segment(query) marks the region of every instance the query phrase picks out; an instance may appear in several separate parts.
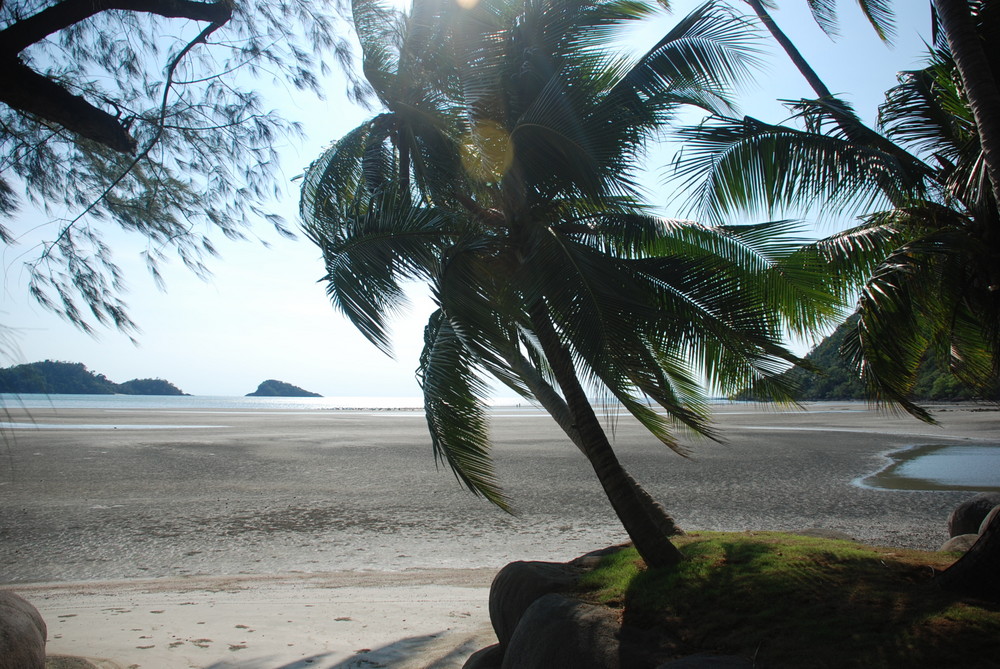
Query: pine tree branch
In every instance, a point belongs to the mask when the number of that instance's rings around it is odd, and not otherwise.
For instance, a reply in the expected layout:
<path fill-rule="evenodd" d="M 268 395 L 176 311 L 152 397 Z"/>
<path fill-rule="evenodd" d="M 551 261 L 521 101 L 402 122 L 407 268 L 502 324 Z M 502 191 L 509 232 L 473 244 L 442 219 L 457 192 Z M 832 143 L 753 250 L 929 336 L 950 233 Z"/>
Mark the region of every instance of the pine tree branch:
<path fill-rule="evenodd" d="M 165 119 L 169 96 L 173 85 L 173 77 L 177 67 L 183 58 L 197 45 L 205 42 L 212 33 L 223 24 L 211 24 L 205 28 L 178 53 L 168 65 L 166 82 L 162 96 L 156 132 L 143 149 L 115 179 L 82 211 L 64 226 L 55 240 L 45 245 L 45 249 L 36 262 L 31 264 L 36 266 L 46 261 L 50 256 L 52 252 L 83 218 L 87 215 L 103 200 L 129 175 L 139 162 L 146 158 L 159 141 L 165 129 Z"/>
<path fill-rule="evenodd" d="M 209 21 L 214 30 L 228 22 L 232 16 L 233 4 L 228 0 L 207 3 L 184 0 L 65 0 L 0 31 L 0 101 L 12 108 L 57 124 L 79 135 L 119 152 L 134 155 L 137 143 L 119 118 L 96 106 L 24 64 L 17 56 L 22 50 L 61 30 L 106 10 L 118 10 L 151 13 L 170 18 L 185 18 L 198 21 Z"/>
<path fill-rule="evenodd" d="M 44 119 L 61 126 L 79 135 L 119 152 L 133 154 L 137 144 L 117 117 L 91 104 L 81 96 L 75 95 L 50 79 L 34 71 L 14 57 L 0 62 L 0 101 L 12 108 Z"/>
<path fill-rule="evenodd" d="M 170 18 L 184 18 L 221 25 L 229 21 L 232 15 L 233 4 L 227 0 L 208 3 L 185 0 L 65 0 L 25 19 L 18 21 L 0 32 L 0 50 L 8 55 L 14 55 L 54 33 L 104 11 L 117 10 L 151 13 Z"/>

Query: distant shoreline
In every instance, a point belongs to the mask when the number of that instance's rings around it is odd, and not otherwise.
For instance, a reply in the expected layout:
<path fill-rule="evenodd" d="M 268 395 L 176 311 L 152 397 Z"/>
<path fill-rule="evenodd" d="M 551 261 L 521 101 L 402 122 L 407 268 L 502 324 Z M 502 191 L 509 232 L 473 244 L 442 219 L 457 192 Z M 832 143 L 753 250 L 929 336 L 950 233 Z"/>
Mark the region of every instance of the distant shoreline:
<path fill-rule="evenodd" d="M 296 397 L 231 395 L 156 395 L 59 393 L 0 393 L 0 408 L 49 408 L 53 407 L 76 408 L 130 408 L 152 408 L 160 402 L 167 408 L 229 408 L 241 405 L 245 408 L 266 408 L 271 403 L 277 408 L 286 403 L 291 408 L 308 408 L 324 410 L 423 410 L 423 398 L 418 396 L 350 396 Z M 921 402 L 922 406 L 938 408 L 952 407 L 988 411 L 1000 411 L 1000 403 L 981 400 L 963 400 L 959 401 L 935 401 Z M 759 407 L 763 412 L 776 408 L 793 408 L 797 405 L 755 400 L 733 400 L 725 398 L 710 399 L 710 405 L 714 408 L 729 406 L 740 407 Z M 496 409 L 537 408 L 522 397 L 500 397 L 490 400 L 491 407 Z M 797 403 L 803 407 L 830 405 L 869 407 L 871 402 L 861 399 L 843 400 L 805 400 Z M 596 409 L 621 408 L 609 405 L 605 406 L 595 403 Z"/>

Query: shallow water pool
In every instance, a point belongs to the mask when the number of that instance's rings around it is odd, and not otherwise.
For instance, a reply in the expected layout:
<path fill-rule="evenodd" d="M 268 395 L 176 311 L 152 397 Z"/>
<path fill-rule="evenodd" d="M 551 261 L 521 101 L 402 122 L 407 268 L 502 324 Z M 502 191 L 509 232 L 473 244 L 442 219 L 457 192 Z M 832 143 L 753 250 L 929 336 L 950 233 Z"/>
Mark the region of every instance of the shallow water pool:
<path fill-rule="evenodd" d="M 919 445 L 888 454 L 893 463 L 877 473 L 858 480 L 858 484 L 867 487 L 897 490 L 957 490 L 1000 491 L 1000 445 L 963 445 Z"/>

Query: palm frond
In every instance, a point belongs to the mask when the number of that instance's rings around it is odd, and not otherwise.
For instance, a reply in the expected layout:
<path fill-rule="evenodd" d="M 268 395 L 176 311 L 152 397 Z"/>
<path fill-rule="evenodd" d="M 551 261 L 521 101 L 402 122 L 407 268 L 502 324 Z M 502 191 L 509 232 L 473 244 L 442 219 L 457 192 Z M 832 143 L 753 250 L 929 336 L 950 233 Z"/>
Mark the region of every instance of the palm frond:
<path fill-rule="evenodd" d="M 555 324 L 593 382 L 602 385 L 669 445 L 671 439 L 655 421 L 650 422 L 635 409 L 638 395 L 648 397 L 667 410 L 674 420 L 701 432 L 707 432 L 698 402 L 704 402 L 704 388 L 698 389 L 696 369 L 707 375 L 712 387 L 733 392 L 776 375 L 798 359 L 781 345 L 784 322 L 831 320 L 838 304 L 831 296 L 811 285 L 804 269 L 797 273 L 789 243 L 764 244 L 764 227 L 757 227 L 747 235 L 759 248 L 736 236 L 700 228 L 702 239 L 677 234 L 663 235 L 664 225 L 655 243 L 648 243 L 644 258 L 631 248 L 631 257 L 608 257 L 581 230 L 539 249 L 537 258 L 532 258 L 531 286 L 522 286 L 527 301 L 544 298 Z M 816 303 L 810 308 L 796 304 L 806 299 Z"/>
<path fill-rule="evenodd" d="M 836 6 L 836 0 L 807 0 L 810 11 L 816 23 L 828 36 L 835 37 L 839 35 Z"/>
<path fill-rule="evenodd" d="M 859 302 L 859 330 L 867 339 L 859 335 L 853 349 L 865 379 L 876 395 L 889 398 L 924 420 L 928 419 L 926 412 L 916 409 L 908 399 L 920 364 L 935 349 L 949 362 L 953 372 L 975 388 L 986 388 L 997 379 L 995 357 L 1000 348 L 996 335 L 996 305 L 977 304 L 976 293 L 969 293 L 967 287 L 981 281 L 991 261 L 984 257 L 983 247 L 958 226 L 922 225 L 881 262 L 862 292 Z M 923 213 L 911 213 L 912 221 L 922 223 L 926 220 Z M 902 219 L 905 212 L 896 212 L 897 218 Z M 994 317 L 982 317 L 992 312 Z"/>
<path fill-rule="evenodd" d="M 635 151 L 641 144 L 641 137 L 648 132 L 649 124 L 612 122 L 614 113 L 623 113 L 602 103 L 601 92 L 568 72 L 566 76 L 552 76 L 511 129 L 510 138 L 518 172 L 531 186 L 554 195 L 559 192 L 597 199 L 605 197 L 634 194 L 631 175 L 635 172 Z"/>
<path fill-rule="evenodd" d="M 917 178 L 910 164 L 901 164 L 897 157 L 873 147 L 826 135 L 763 122 L 748 117 L 744 119 L 714 119 L 695 127 L 685 128 L 677 131 L 685 147 L 674 162 L 674 177 L 690 193 L 688 206 L 712 223 L 724 223 L 728 217 L 740 213 L 764 217 L 771 217 L 783 206 L 813 207 L 822 202 L 844 213 L 870 208 L 875 204 L 904 200 Z"/>
<path fill-rule="evenodd" d="M 361 45 L 364 76 L 383 102 L 390 93 L 396 81 L 395 73 L 398 69 L 400 43 L 402 42 L 401 26 L 402 16 L 399 11 L 378 0 L 351 0 L 352 21 Z"/>
<path fill-rule="evenodd" d="M 895 35 L 895 26 L 894 15 L 892 9 L 892 0 L 858 0 L 859 5 L 869 22 L 883 41 L 891 43 Z"/>
<path fill-rule="evenodd" d="M 368 121 L 354 129 L 321 154 L 306 170 L 300 192 L 300 214 L 308 226 L 310 222 L 332 215 L 340 208 L 342 202 L 351 198 L 361 185 L 363 177 L 361 161 L 367 145 L 373 121 Z"/>
<path fill-rule="evenodd" d="M 437 270 L 441 245 L 458 232 L 455 222 L 445 211 L 415 207 L 388 189 L 369 198 L 359 196 L 342 204 L 339 213 L 308 219 L 305 226 L 306 235 L 322 249 L 326 265 L 327 293 L 335 307 L 342 311 L 366 338 L 388 355 L 391 349 L 387 323 L 407 305 L 403 284 L 409 280 L 428 280 Z"/>
<path fill-rule="evenodd" d="M 629 93 L 638 92 L 648 99 L 656 99 L 656 95 L 665 88 L 675 89 L 681 87 L 709 89 L 717 95 L 719 101 L 726 101 L 733 87 L 747 83 L 755 69 L 760 66 L 760 50 L 752 43 L 755 30 L 751 22 L 717 2 L 707 2 L 694 10 L 676 24 L 652 49 L 639 59 L 618 86 L 619 92 Z M 730 105 L 728 110 L 719 109 L 720 113 L 732 113 Z"/>
<path fill-rule="evenodd" d="M 924 70 L 903 72 L 898 75 L 899 85 L 886 92 L 886 100 L 879 108 L 879 124 L 889 138 L 904 143 L 925 154 L 940 156 L 953 163 L 959 162 L 969 143 L 975 141 L 975 124 L 968 107 L 964 102 L 952 76 L 953 65 L 941 52 L 932 52 L 930 64 Z"/>
<path fill-rule="evenodd" d="M 477 372 L 474 358 L 456 335 L 442 311 L 437 309 L 431 316 L 425 331 L 425 343 L 418 370 L 418 377 L 424 396 L 424 406 L 435 458 L 439 463 L 447 464 L 457 479 L 472 492 L 483 497 L 505 511 L 511 512 L 510 503 L 497 482 L 490 452 L 489 428 L 486 402 L 490 389 Z"/>
<path fill-rule="evenodd" d="M 638 0 L 598 0 L 593 2 L 581 3 L 564 3 L 570 13 L 577 15 L 574 19 L 574 28 L 569 34 L 567 49 L 571 51 L 580 51 L 584 53 L 595 52 L 597 57 L 602 57 L 609 41 L 620 35 L 622 28 L 633 22 L 644 20 L 655 14 L 660 7 L 657 3 Z"/>
<path fill-rule="evenodd" d="M 868 391 L 869 398 L 880 403 L 899 406 L 913 415 L 927 422 L 934 422 L 929 413 L 914 403 L 909 396 L 919 365 L 931 343 L 921 322 L 920 315 L 913 311 L 914 303 L 909 294 L 913 284 L 901 279 L 901 273 L 906 271 L 907 265 L 897 266 L 887 265 L 866 284 L 859 301 L 859 318 L 856 328 L 848 333 L 842 346 L 842 352 L 857 370 Z"/>

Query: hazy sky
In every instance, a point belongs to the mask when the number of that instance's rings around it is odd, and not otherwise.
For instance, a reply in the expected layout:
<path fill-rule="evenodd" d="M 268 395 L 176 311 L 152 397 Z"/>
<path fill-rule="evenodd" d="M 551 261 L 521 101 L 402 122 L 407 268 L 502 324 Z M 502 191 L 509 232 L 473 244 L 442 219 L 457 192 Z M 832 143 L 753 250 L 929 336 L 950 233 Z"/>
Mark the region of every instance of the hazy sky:
<path fill-rule="evenodd" d="M 225 241 L 220 234 L 213 237 L 223 257 L 210 261 L 213 277 L 204 283 L 176 262 L 163 268 L 167 292 L 158 291 L 138 254 L 144 246 L 141 238 L 108 229 L 105 235 L 127 277 L 130 314 L 142 329 L 137 347 L 117 331 L 105 330 L 95 340 L 30 301 L 18 256 L 25 248 L 7 249 L 2 257 L 4 285 L 0 305 L 0 322 L 17 330 L 18 358 L 0 365 L 49 359 L 80 362 L 118 382 L 133 378 L 166 378 L 188 393 L 199 395 L 244 395 L 266 378 L 276 378 L 328 396 L 419 396 L 413 374 L 422 344 L 422 328 L 432 307 L 426 295 L 416 290 L 410 313 L 394 325 L 396 360 L 389 359 L 367 342 L 329 303 L 319 281 L 324 270 L 318 249 L 302 236 L 298 241 L 284 240 L 264 220 L 249 233 L 268 243 Z M 895 83 L 895 72 L 920 66 L 930 32 L 927 1 L 897 0 L 898 37 L 892 49 L 882 44 L 862 18 L 854 2 L 840 2 L 842 37 L 834 43 L 818 29 L 806 10 L 806 0 L 780 0 L 782 9 L 772 14 L 834 93 L 848 98 L 863 117 L 871 121 L 884 92 Z M 273 209 L 297 224 L 297 187 L 290 181 L 329 143 L 360 123 L 369 114 L 344 100 L 341 80 L 333 75 L 325 102 L 280 90 L 269 103 L 304 125 L 308 140 L 282 148 L 282 164 L 288 183 L 287 194 Z M 776 123 L 787 116 L 777 99 L 813 97 L 811 90 L 778 50 L 767 41 L 767 65 L 757 78 L 757 88 L 742 95 L 742 112 Z M 650 24 L 632 40 L 652 42 L 697 2 L 675 1 L 673 14 Z M 652 178 L 651 202 L 665 203 L 672 193 Z M 44 214 L 28 212 L 16 226 L 33 226 L 45 221 Z M 654 155 L 664 165 L 667 153 Z M 653 175 L 662 173 L 656 164 L 652 166 Z"/>

